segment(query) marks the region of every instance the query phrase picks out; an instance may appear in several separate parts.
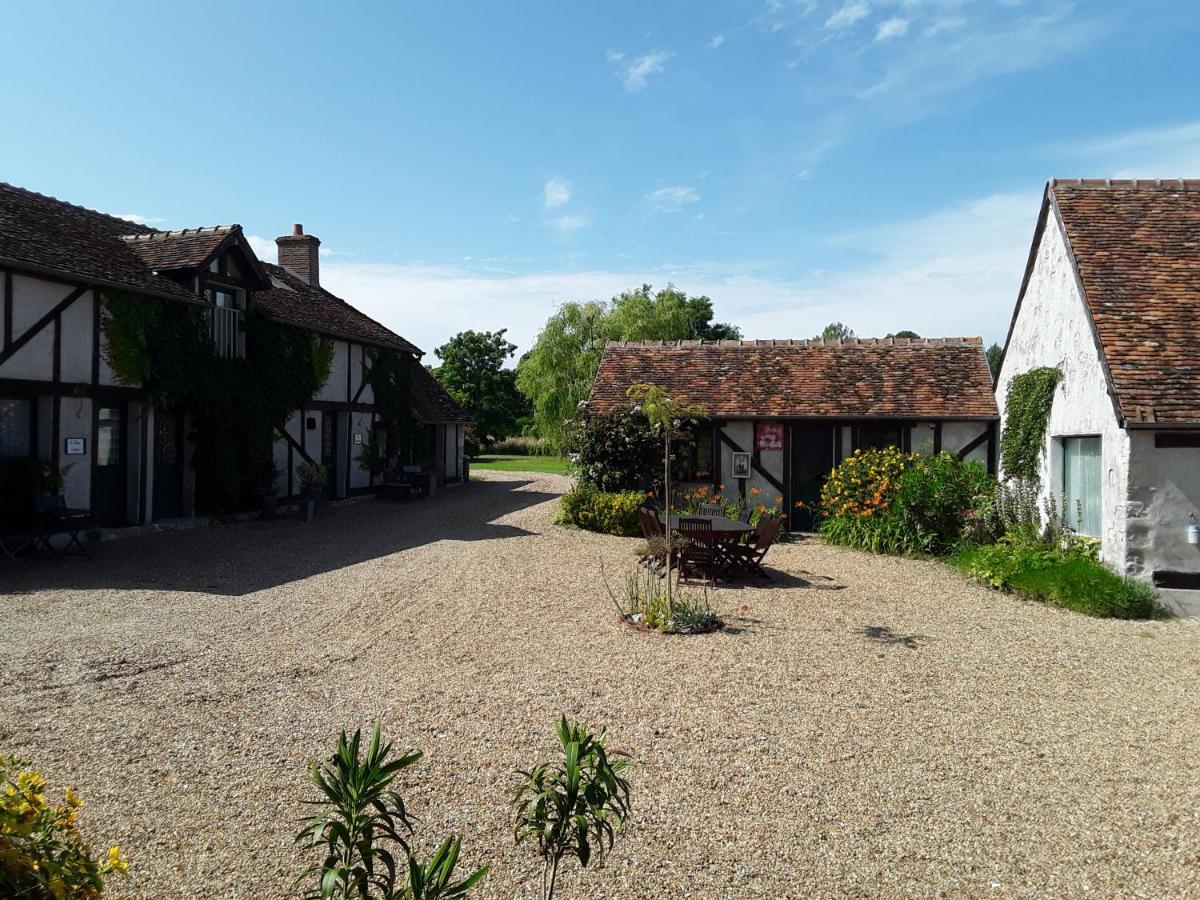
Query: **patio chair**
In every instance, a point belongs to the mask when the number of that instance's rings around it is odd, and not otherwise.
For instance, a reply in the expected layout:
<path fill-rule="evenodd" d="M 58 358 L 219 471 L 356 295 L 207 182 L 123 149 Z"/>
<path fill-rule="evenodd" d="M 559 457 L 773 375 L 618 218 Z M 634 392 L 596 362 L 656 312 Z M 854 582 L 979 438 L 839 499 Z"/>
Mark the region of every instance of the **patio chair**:
<path fill-rule="evenodd" d="M 34 546 L 34 537 L 29 531 L 6 531 L 0 533 L 0 558 L 6 558 L 14 562 L 20 562 L 18 556 L 24 549 Z"/>
<path fill-rule="evenodd" d="M 767 552 L 777 539 L 782 527 L 782 519 L 772 516 L 764 516 L 760 521 L 749 543 L 737 545 L 731 548 L 735 556 L 735 564 L 739 570 L 758 575 L 769 581 L 773 580 L 763 567 L 762 562 Z"/>
<path fill-rule="evenodd" d="M 724 517 L 724 508 L 719 504 L 708 503 L 710 504 L 700 504 L 698 507 L 698 515 Z"/>
<path fill-rule="evenodd" d="M 90 560 L 90 556 L 79 537 L 80 531 L 90 523 L 91 515 L 89 510 L 68 508 L 63 495 L 41 495 L 35 501 L 36 529 L 33 542 L 35 551 L 44 548 L 55 560 L 61 554 L 53 545 L 52 538 L 62 535 L 67 537 L 67 542 L 62 551 L 62 555 L 81 555 Z M 71 547 L 77 548 L 78 554 L 71 554 Z"/>
<path fill-rule="evenodd" d="M 651 567 L 657 571 L 661 568 L 664 561 L 661 554 L 653 550 L 650 546 L 660 535 L 661 527 L 658 522 L 656 514 L 641 506 L 637 511 L 638 522 L 643 536 L 647 544 L 647 552 L 639 557 L 638 564 Z"/>
<path fill-rule="evenodd" d="M 717 569 L 721 565 L 722 561 L 713 537 L 712 522 L 708 519 L 688 517 L 679 519 L 678 526 L 679 534 L 687 541 L 680 553 L 680 577 L 686 580 L 698 571 L 715 578 Z"/>

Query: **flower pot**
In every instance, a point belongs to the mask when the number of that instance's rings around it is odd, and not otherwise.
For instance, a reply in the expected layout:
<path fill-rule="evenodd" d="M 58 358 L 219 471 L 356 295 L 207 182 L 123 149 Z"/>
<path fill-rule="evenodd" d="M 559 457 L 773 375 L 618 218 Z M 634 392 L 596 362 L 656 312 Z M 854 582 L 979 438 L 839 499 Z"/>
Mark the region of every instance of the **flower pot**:
<path fill-rule="evenodd" d="M 305 522 L 311 522 L 315 517 L 318 505 L 317 499 L 311 496 L 305 496 L 300 499 L 299 505 L 301 516 Z"/>

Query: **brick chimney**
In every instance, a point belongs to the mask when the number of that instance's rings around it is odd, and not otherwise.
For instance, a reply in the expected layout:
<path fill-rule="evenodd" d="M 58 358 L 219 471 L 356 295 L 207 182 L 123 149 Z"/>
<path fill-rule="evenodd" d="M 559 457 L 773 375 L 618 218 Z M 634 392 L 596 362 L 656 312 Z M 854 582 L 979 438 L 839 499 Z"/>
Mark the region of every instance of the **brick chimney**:
<path fill-rule="evenodd" d="M 278 264 L 314 287 L 319 287 L 319 249 L 320 241 L 316 236 L 305 235 L 302 224 L 295 224 L 291 235 L 276 237 Z"/>

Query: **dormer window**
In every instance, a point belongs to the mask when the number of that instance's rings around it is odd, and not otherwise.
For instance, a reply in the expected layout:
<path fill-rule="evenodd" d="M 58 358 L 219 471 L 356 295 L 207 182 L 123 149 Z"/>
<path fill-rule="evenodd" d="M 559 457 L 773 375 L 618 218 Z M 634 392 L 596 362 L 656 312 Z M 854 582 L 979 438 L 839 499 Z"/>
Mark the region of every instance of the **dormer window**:
<path fill-rule="evenodd" d="M 242 292 L 238 289 L 214 285 L 206 288 L 206 299 L 214 306 L 223 308 L 238 309 L 242 308 L 240 297 Z"/>

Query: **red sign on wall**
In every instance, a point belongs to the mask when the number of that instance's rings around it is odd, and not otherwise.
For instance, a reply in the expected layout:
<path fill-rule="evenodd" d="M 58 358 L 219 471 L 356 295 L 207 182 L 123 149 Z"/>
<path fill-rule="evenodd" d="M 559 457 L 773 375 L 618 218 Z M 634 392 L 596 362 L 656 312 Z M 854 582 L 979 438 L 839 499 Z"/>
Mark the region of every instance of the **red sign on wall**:
<path fill-rule="evenodd" d="M 761 422 L 756 424 L 756 448 L 760 451 L 768 450 L 775 451 L 780 451 L 784 449 L 784 423 Z"/>

